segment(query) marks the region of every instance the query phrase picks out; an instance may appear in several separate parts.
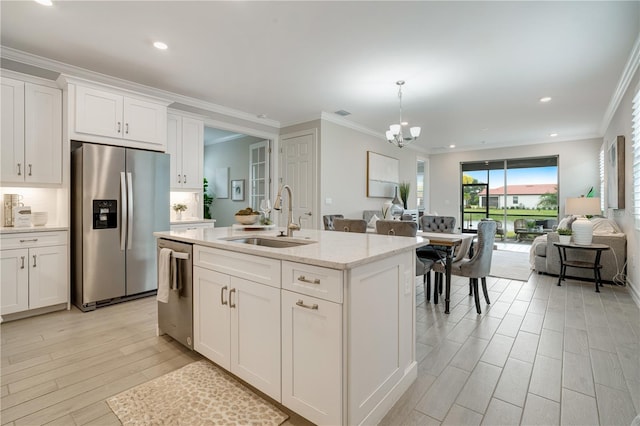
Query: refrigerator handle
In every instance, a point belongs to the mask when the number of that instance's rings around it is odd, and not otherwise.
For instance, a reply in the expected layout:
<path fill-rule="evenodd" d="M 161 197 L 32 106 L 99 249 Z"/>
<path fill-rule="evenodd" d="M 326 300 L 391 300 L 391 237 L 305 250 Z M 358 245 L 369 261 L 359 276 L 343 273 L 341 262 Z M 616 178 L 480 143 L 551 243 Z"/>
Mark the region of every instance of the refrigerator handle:
<path fill-rule="evenodd" d="M 127 210 L 128 212 L 127 193 L 125 172 L 120 172 L 121 198 L 121 225 L 120 223 L 121 231 L 121 251 L 125 250 L 126 239 L 127 221 Z"/>
<path fill-rule="evenodd" d="M 127 248 L 130 249 L 132 248 L 132 237 L 133 215 L 133 208 L 134 210 L 133 199 L 134 199 L 132 185 L 132 173 L 127 171 L 127 188 L 128 200 L 127 223 Z"/>

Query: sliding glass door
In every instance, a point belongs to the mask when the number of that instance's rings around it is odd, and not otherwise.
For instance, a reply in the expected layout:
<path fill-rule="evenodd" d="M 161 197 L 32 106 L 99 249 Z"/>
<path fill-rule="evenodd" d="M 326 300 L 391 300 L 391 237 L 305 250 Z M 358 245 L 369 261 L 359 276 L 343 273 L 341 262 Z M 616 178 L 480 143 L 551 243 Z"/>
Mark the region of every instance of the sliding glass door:
<path fill-rule="evenodd" d="M 490 218 L 500 222 L 499 233 L 501 237 L 514 238 L 519 237 L 515 228 L 532 230 L 532 235 L 548 231 L 557 222 L 558 210 L 557 194 L 558 190 L 558 156 L 546 157 L 498 160 L 461 163 L 461 177 L 462 187 L 461 214 L 463 219 L 462 232 L 477 232 L 477 223 L 484 218 Z"/>

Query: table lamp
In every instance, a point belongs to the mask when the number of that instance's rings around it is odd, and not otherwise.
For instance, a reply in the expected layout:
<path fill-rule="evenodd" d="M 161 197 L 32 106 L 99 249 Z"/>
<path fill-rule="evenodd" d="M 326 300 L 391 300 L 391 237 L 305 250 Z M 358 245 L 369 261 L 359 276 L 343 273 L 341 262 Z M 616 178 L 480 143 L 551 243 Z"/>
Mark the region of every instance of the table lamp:
<path fill-rule="evenodd" d="M 585 215 L 597 215 L 601 214 L 600 203 L 600 198 L 591 197 L 587 198 L 583 196 L 578 198 L 567 198 L 565 205 L 565 213 L 569 215 L 579 215 L 580 217 L 572 223 L 573 239 L 573 243 L 580 245 L 589 245 L 592 243 L 593 231 L 593 225 L 590 220 L 585 217 Z"/>

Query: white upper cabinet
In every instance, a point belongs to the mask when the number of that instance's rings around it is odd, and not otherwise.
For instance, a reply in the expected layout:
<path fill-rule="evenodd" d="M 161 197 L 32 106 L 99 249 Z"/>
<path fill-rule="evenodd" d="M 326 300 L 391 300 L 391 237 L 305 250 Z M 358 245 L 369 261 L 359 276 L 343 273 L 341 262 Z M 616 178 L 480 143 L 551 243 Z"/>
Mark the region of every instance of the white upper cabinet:
<path fill-rule="evenodd" d="M 2 77 L 1 144 L 2 150 L 1 177 L 2 183 L 58 184 L 62 183 L 62 94 L 60 89 Z"/>
<path fill-rule="evenodd" d="M 202 190 L 203 178 L 204 122 L 201 120 L 173 113 L 169 113 L 167 121 L 167 151 L 171 156 L 170 163 L 171 189 L 183 189 Z"/>
<path fill-rule="evenodd" d="M 164 151 L 166 147 L 167 135 L 167 102 L 162 101 L 126 92 L 120 92 L 106 88 L 87 86 L 80 84 L 69 84 L 70 93 L 75 92 L 73 109 L 75 109 L 72 139 L 94 142 Z"/>

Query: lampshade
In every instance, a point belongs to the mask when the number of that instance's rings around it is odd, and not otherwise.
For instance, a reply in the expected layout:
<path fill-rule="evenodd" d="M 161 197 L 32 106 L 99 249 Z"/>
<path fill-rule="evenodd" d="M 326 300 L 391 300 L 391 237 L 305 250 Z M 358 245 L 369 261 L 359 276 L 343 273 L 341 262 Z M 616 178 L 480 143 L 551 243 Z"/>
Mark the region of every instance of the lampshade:
<path fill-rule="evenodd" d="M 573 239 L 573 243 L 580 245 L 589 245 L 592 243 L 593 231 L 593 224 L 584 215 L 597 215 L 601 213 L 600 206 L 600 198 L 591 198 L 581 197 L 579 198 L 567 198 L 565 205 L 565 214 L 578 215 L 582 216 L 572 223 Z"/>
<path fill-rule="evenodd" d="M 601 213 L 600 202 L 600 198 L 590 197 L 591 198 L 582 197 L 577 198 L 567 198 L 565 205 L 565 213 L 569 215 L 598 215 Z"/>

